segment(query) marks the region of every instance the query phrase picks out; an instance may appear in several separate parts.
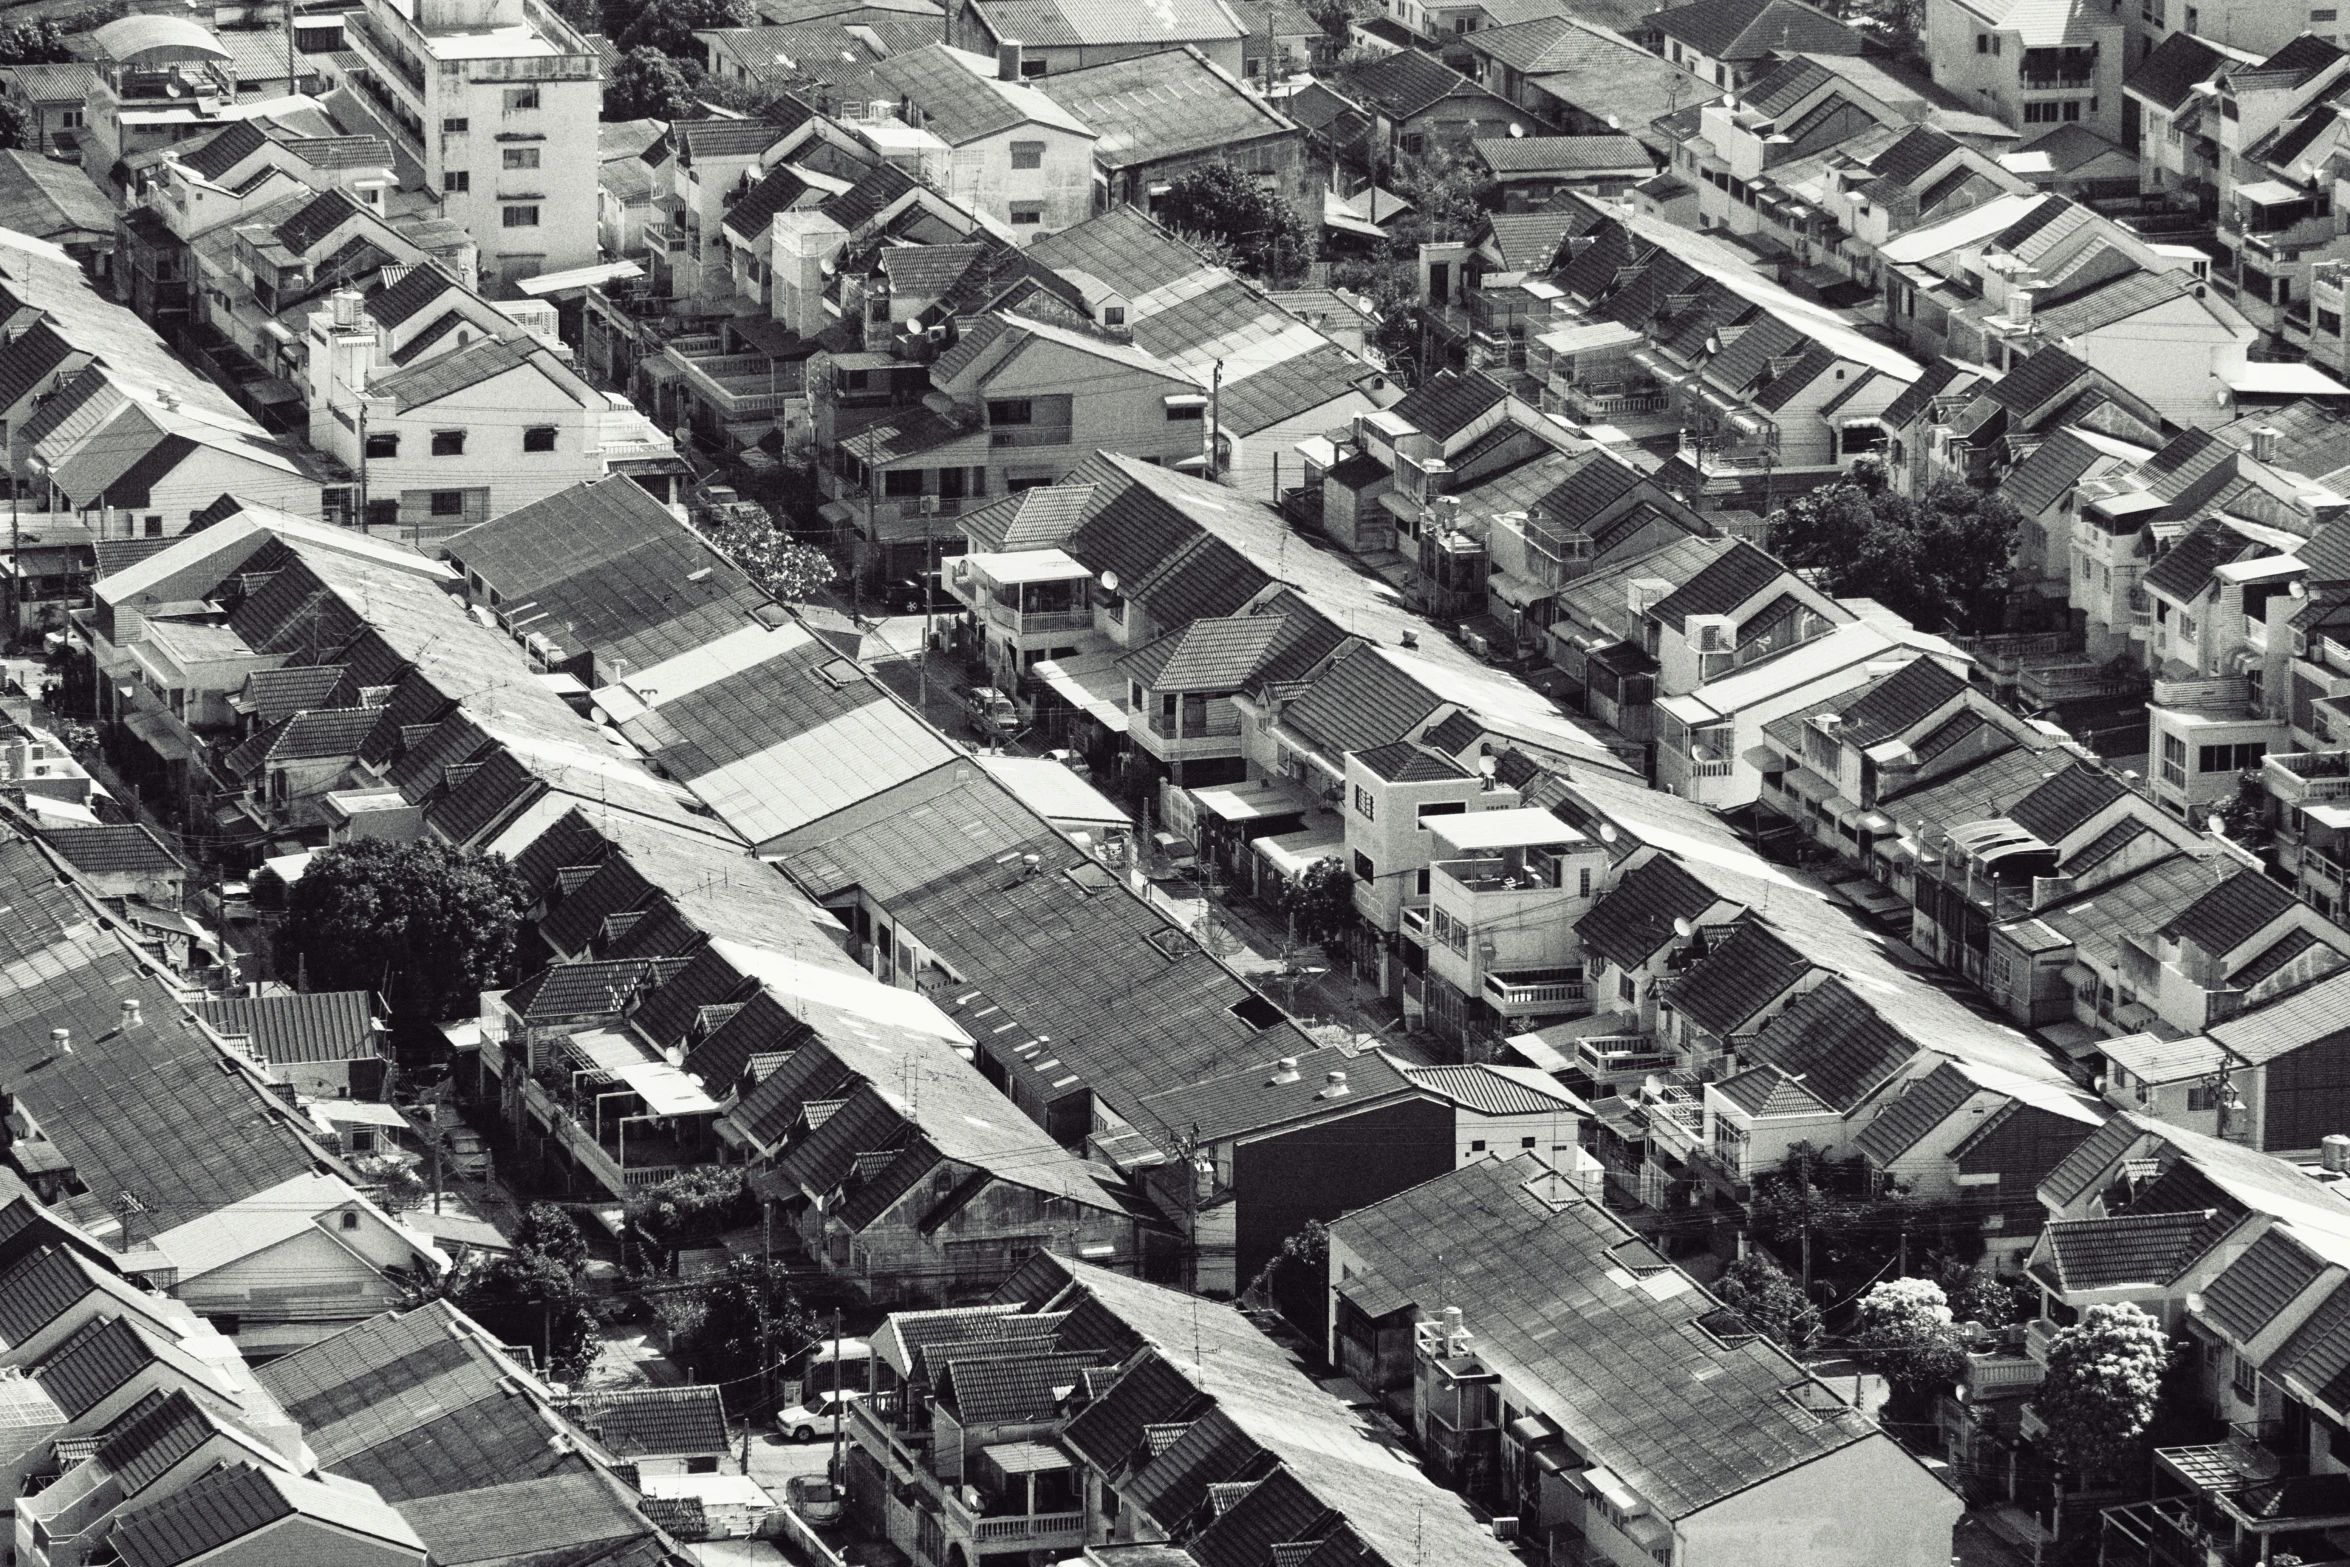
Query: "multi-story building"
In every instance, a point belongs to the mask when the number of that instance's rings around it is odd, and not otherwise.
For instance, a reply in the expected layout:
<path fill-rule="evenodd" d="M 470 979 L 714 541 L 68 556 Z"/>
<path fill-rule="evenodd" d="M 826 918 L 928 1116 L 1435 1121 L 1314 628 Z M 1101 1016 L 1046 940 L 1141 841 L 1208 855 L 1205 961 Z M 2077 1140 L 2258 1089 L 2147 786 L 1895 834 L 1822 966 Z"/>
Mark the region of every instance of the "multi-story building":
<path fill-rule="evenodd" d="M 602 58 L 580 33 L 541 0 L 375 0 L 346 19 L 344 40 L 359 62 L 339 100 L 367 117 L 422 167 L 427 193 L 478 242 L 485 288 L 495 297 L 511 297 L 521 279 L 589 264 L 596 259 L 598 160 L 595 130 L 602 106 Z"/>
<path fill-rule="evenodd" d="M 2124 24 L 2116 14 L 2101 13 L 2080 0 L 2057 6 L 2022 7 L 2009 0 L 1928 0 L 1924 44 L 1934 64 L 1936 82 L 2029 136 L 2062 124 L 2080 124 L 2112 142 L 2120 139 L 2123 115 Z"/>

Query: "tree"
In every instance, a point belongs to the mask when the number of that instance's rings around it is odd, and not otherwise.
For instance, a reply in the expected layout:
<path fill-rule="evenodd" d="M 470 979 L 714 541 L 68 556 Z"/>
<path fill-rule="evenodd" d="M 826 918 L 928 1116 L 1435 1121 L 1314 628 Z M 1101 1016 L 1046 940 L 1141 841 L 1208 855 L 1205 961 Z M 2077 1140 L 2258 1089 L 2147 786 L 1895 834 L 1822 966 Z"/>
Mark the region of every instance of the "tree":
<path fill-rule="evenodd" d="M 0 65 L 16 65 L 66 63 L 74 57 L 65 44 L 63 31 L 54 18 L 36 21 L 22 22 L 0 29 Z"/>
<path fill-rule="evenodd" d="M 2132 1471 L 2138 1461 L 2137 1446 L 2153 1417 L 2169 1357 L 2166 1336 L 2151 1316 L 2127 1302 L 2086 1307 L 2078 1323 L 2059 1330 L 2049 1342 L 2046 1376 L 2034 1396 L 2034 1407 L 2047 1427 L 2050 1449 L 2059 1461 L 2086 1478 Z"/>
<path fill-rule="evenodd" d="M 579 1276 L 545 1253 L 521 1250 L 466 1269 L 447 1292 L 450 1300 L 505 1343 L 531 1347 L 544 1358 L 549 1374 L 559 1381 L 577 1381 L 594 1361 L 600 1342 L 598 1326 Z"/>
<path fill-rule="evenodd" d="M 652 48 L 640 47 L 629 50 L 611 70 L 605 91 L 602 118 L 610 122 L 646 118 L 674 120 L 691 112 L 694 103 L 693 80 L 677 60 Z"/>
<path fill-rule="evenodd" d="M 1872 597 L 1929 632 L 1985 633 L 2000 630 L 2007 612 L 2013 553 L 2022 517 L 2011 502 L 1954 481 L 1939 481 L 1916 503 L 1884 487 L 1881 469 L 1872 464 L 1857 466 L 1853 478 L 1827 485 L 1793 500 L 1769 518 L 1770 549 L 1790 566 L 1810 574 L 1830 595 Z"/>
<path fill-rule="evenodd" d="M 510 978 L 517 930 L 526 906 L 524 888 L 504 858 L 422 841 L 406 844 L 362 840 L 321 851 L 288 894 L 286 918 L 275 935 L 278 976 L 314 989 L 379 991 L 397 1021 L 435 1022 L 475 1008 L 478 992 Z"/>
<path fill-rule="evenodd" d="M 1324 943 L 1341 933 L 1354 918 L 1353 890 L 1356 880 L 1340 858 L 1330 857 L 1316 861 L 1282 884 L 1279 899 L 1280 910 L 1294 921 L 1298 935 L 1309 942 Z"/>
<path fill-rule="evenodd" d="M 583 1275 L 589 1258 L 586 1242 L 569 1214 L 552 1203 L 533 1203 L 523 1211 L 513 1239 L 517 1250 L 543 1256 L 574 1275 Z"/>
<path fill-rule="evenodd" d="M 1730 1265 L 1716 1284 L 1715 1293 L 1727 1305 L 1737 1310 L 1760 1332 L 1793 1354 L 1804 1354 L 1816 1347 L 1822 1337 L 1822 1319 L 1818 1308 L 1804 1296 L 1794 1280 L 1762 1251 L 1752 1251 Z"/>
<path fill-rule="evenodd" d="M 1299 277 L 1314 254 L 1314 233 L 1281 194 L 1227 163 L 1213 163 L 1192 169 L 1177 177 L 1153 205 L 1153 213 L 1169 228 L 1187 237 L 1218 242 L 1228 248 L 1235 268 L 1272 284 Z"/>
<path fill-rule="evenodd" d="M 1352 46 L 1352 29 L 1356 22 L 1372 19 L 1381 13 L 1376 0 L 1307 0 L 1306 14 L 1323 33 L 1315 52 L 1322 61 L 1333 61 Z"/>
<path fill-rule="evenodd" d="M 431 1187 L 418 1173 L 412 1161 L 387 1154 L 375 1154 L 352 1159 L 348 1162 L 381 1207 L 394 1214 L 419 1208 L 430 1199 Z"/>
<path fill-rule="evenodd" d="M 1964 1356 L 1944 1290 L 1929 1279 L 1905 1278 L 1877 1284 L 1859 1299 L 1849 1336 L 1855 1359 L 1887 1380 L 1897 1395 L 1913 1400 L 1955 1381 L 1965 1370 Z"/>
<path fill-rule="evenodd" d="M 1498 181 L 1457 154 L 1441 153 L 1429 156 L 1400 155 L 1388 172 L 1391 189 L 1409 203 L 1411 209 L 1386 225 L 1402 259 L 1416 266 L 1418 244 L 1460 242 L 1472 239 L 1502 203 Z"/>
<path fill-rule="evenodd" d="M 1943 1268 L 1941 1280 L 1955 1323 L 1975 1323 L 1986 1329 L 2000 1329 L 2029 1317 L 2038 1297 L 1981 1267 L 1952 1263 Z"/>
<path fill-rule="evenodd" d="M 625 52 L 647 47 L 674 57 L 695 58 L 702 48 L 694 36 L 697 31 L 746 26 L 753 20 L 746 0 L 651 0 L 629 18 L 613 41 Z M 607 6 L 608 20 L 614 7 Z"/>
<path fill-rule="evenodd" d="M 704 1381 L 736 1381 L 773 1371 L 820 1336 L 818 1324 L 783 1273 L 759 1258 L 736 1258 L 722 1272 L 692 1286 L 687 1293 L 701 1305 L 700 1319 L 683 1334 L 680 1353 L 685 1363 Z"/>
<path fill-rule="evenodd" d="M 775 526 L 773 518 L 761 512 L 755 515 L 736 513 L 714 521 L 709 530 L 710 541 L 774 598 L 786 602 L 802 602 L 838 576 L 837 568 L 825 552 L 792 539 Z"/>
<path fill-rule="evenodd" d="M 741 1167 L 701 1166 L 685 1170 L 654 1186 L 643 1188 L 629 1198 L 623 1210 L 628 1223 L 666 1253 L 715 1239 L 724 1232 L 756 1220 L 760 1208 Z"/>

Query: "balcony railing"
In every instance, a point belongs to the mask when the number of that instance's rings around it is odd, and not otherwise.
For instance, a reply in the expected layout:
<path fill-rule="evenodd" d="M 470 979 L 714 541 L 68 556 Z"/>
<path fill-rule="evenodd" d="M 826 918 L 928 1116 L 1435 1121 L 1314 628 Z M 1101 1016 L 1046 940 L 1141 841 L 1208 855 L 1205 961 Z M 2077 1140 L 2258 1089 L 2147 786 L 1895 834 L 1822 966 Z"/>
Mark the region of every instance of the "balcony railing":
<path fill-rule="evenodd" d="M 1584 421 L 1598 421 L 1662 414 L 1670 408 L 1670 394 L 1659 388 L 1631 389 L 1616 387 L 1587 387 L 1569 383 L 1556 389 L 1569 410 Z"/>
<path fill-rule="evenodd" d="M 377 25 L 371 13 L 356 11 L 345 16 L 346 37 L 362 44 L 361 52 L 370 65 L 381 64 L 387 66 L 421 96 L 426 91 L 426 76 L 410 50 L 379 34 Z"/>
<path fill-rule="evenodd" d="M 2321 851 L 2303 845 L 2299 854 L 2299 866 L 2302 882 L 2334 896 L 2339 896 L 2345 891 L 2346 871 L 2342 861 Z"/>
<path fill-rule="evenodd" d="M 1583 1005 L 1589 1001 L 1588 986 L 1581 978 L 1570 979 L 1554 977 L 1547 971 L 1491 971 L 1484 976 L 1484 989 L 1491 1004 L 1499 1011 L 1510 1011 Z"/>
<path fill-rule="evenodd" d="M 1777 452 L 1768 445 L 1752 444 L 1725 447 L 1684 438 L 1676 449 L 1681 460 L 1705 474 L 1759 472 L 1778 464 Z"/>
<path fill-rule="evenodd" d="M 2268 754 L 2262 760 L 2263 779 L 2269 794 L 2286 804 L 2333 803 L 2350 799 L 2350 751 Z"/>
<path fill-rule="evenodd" d="M 1148 732 L 1160 739 L 1185 741 L 1199 739 L 1238 737 L 1243 730 L 1237 716 L 1226 719 L 1205 719 L 1198 723 L 1182 722 L 1178 733 L 1176 724 L 1147 709 L 1141 716 Z"/>
<path fill-rule="evenodd" d="M 1577 1059 L 1582 1068 L 1595 1078 L 1641 1075 L 1668 1070 L 1677 1064 L 1677 1053 L 1659 1049 L 1647 1035 L 1593 1035 L 1576 1041 Z"/>
<path fill-rule="evenodd" d="M 992 448 L 1064 447 L 1073 442 L 1073 426 L 1016 426 L 1007 428 L 990 428 L 989 443 Z"/>
<path fill-rule="evenodd" d="M 2109 696 L 2127 696 L 2144 690 L 2144 674 L 2134 670 L 2112 672 L 2105 664 L 2084 657 L 2028 666 L 2018 680 L 2019 695 L 2028 702 L 2043 706 Z"/>
<path fill-rule="evenodd" d="M 1015 611 L 990 601 L 986 607 L 986 618 L 993 625 L 1018 635 L 1036 634 L 1089 629 L 1092 623 L 1091 609 Z"/>
<path fill-rule="evenodd" d="M 2046 1376 L 2045 1362 L 2026 1355 L 1994 1354 L 1969 1354 L 1964 1379 L 1970 1398 L 1993 1394 L 2012 1394 L 2039 1386 Z"/>
<path fill-rule="evenodd" d="M 1085 1515 L 1082 1511 L 1045 1514 L 988 1516 L 973 1512 L 954 1492 L 941 1490 L 942 1512 L 949 1531 L 985 1545 L 1001 1546 L 1010 1542 L 1025 1542 L 1037 1550 L 1081 1546 Z"/>

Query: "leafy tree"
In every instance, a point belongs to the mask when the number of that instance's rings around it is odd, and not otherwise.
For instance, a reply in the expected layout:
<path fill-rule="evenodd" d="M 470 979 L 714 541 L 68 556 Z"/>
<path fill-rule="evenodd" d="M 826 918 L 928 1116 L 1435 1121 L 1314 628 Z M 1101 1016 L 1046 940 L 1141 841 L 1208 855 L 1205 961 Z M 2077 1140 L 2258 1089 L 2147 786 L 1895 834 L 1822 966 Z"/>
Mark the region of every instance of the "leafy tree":
<path fill-rule="evenodd" d="M 1330 857 L 1316 861 L 1282 884 L 1279 900 L 1281 911 L 1294 920 L 1297 932 L 1303 939 L 1317 943 L 1327 942 L 1345 930 L 1354 917 L 1353 891 L 1356 880 L 1340 858 Z"/>
<path fill-rule="evenodd" d="M 2013 553 L 2022 518 L 2010 501 L 1954 481 L 1938 482 L 1916 503 L 1884 487 L 1881 470 L 1864 464 L 1851 480 L 1830 484 L 1793 500 L 1769 518 L 1770 546 L 1790 567 L 1811 573 L 1831 595 L 1873 597 L 1926 631 L 1992 632 L 2001 629 L 2007 610 Z"/>
<path fill-rule="evenodd" d="M 22 22 L 0 29 L 0 65 L 15 65 L 65 63 L 73 58 L 65 44 L 63 31 L 54 18 L 35 21 Z"/>
<path fill-rule="evenodd" d="M 687 1169 L 654 1186 L 639 1189 L 624 1206 L 625 1219 L 656 1246 L 673 1255 L 678 1249 L 713 1240 L 726 1231 L 756 1220 L 759 1206 L 741 1167 L 701 1166 Z"/>
<path fill-rule="evenodd" d="M 1319 58 L 1332 61 L 1352 46 L 1352 27 L 1356 22 L 1369 20 L 1381 14 L 1376 0 L 1309 0 L 1305 7 L 1307 15 L 1321 31 L 1322 37 L 1317 43 L 1316 51 Z"/>
<path fill-rule="evenodd" d="M 542 1202 L 533 1204 L 524 1210 L 513 1238 L 517 1250 L 543 1256 L 574 1275 L 583 1275 L 589 1258 L 586 1243 L 570 1215 L 554 1204 Z"/>
<path fill-rule="evenodd" d="M 393 1214 L 416 1209 L 430 1200 L 431 1188 L 412 1162 L 389 1154 L 377 1154 L 352 1159 L 348 1162 L 381 1207 Z"/>
<path fill-rule="evenodd" d="M 771 596 L 785 602 L 802 602 L 838 577 L 837 567 L 823 551 L 794 540 L 777 528 L 771 516 L 737 513 L 714 521 L 709 530 L 710 540 Z"/>
<path fill-rule="evenodd" d="M 2221 820 L 2221 832 L 2232 841 L 2255 853 L 2264 853 L 2273 837 L 2268 815 L 2269 797 L 2260 769 L 2254 768 L 2240 775 L 2236 794 L 2215 809 Z"/>
<path fill-rule="evenodd" d="M 691 112 L 694 102 L 693 79 L 677 60 L 654 49 L 642 46 L 629 50 L 611 70 L 605 91 L 602 118 L 610 122 L 645 118 L 675 120 Z"/>
<path fill-rule="evenodd" d="M 1315 234 L 1279 192 L 1260 185 L 1255 178 L 1223 162 L 1193 168 L 1176 178 L 1154 205 L 1154 213 L 1171 229 L 1187 236 L 1215 241 L 1229 248 L 1233 266 L 1267 282 L 1284 282 L 1299 276 L 1313 256 Z"/>
<path fill-rule="evenodd" d="M 2165 1335 L 2153 1319 L 2133 1304 L 2121 1303 L 2086 1307 L 2078 1324 L 2059 1330 L 2049 1344 L 2046 1376 L 2033 1398 L 2034 1406 L 2048 1428 L 2050 1450 L 2064 1464 L 2087 1478 L 2129 1472 L 2137 1462 L 2140 1440 L 2154 1416 L 2169 1358 Z"/>
<path fill-rule="evenodd" d="M 1757 1330 L 1793 1354 L 1804 1354 L 1816 1347 L 1823 1335 L 1820 1310 L 1804 1296 L 1794 1279 L 1758 1249 L 1732 1263 L 1717 1282 L 1714 1291 L 1723 1302 L 1740 1312 Z"/>
<path fill-rule="evenodd" d="M 1449 152 L 1423 157 L 1400 155 L 1389 171 L 1389 187 L 1411 204 L 1411 209 L 1386 225 L 1402 258 L 1415 264 L 1419 243 L 1463 242 L 1473 238 L 1491 214 L 1501 209 L 1502 200 L 1498 181 L 1459 155 Z"/>
<path fill-rule="evenodd" d="M 1943 1268 L 1940 1278 L 1955 1322 L 1974 1323 L 1988 1329 L 2002 1328 L 2030 1317 L 2037 1297 L 2027 1298 L 2028 1292 L 1981 1267 L 1952 1262 Z"/>
<path fill-rule="evenodd" d="M 517 929 L 525 909 L 525 892 L 505 859 L 424 841 L 407 844 L 362 840 L 321 851 L 287 896 L 287 917 L 276 933 L 275 957 L 280 978 L 302 980 L 313 990 L 373 990 L 382 994 L 395 1021 L 438 1022 L 476 1005 L 477 992 L 510 976 Z"/>
<path fill-rule="evenodd" d="M 772 1371 L 819 1336 L 818 1322 L 794 1291 L 787 1276 L 758 1258 L 737 1258 L 719 1273 L 685 1291 L 701 1305 L 700 1320 L 682 1337 L 680 1357 L 704 1381 L 734 1381 Z"/>
<path fill-rule="evenodd" d="M 1907 1278 L 1878 1283 L 1859 1299 L 1849 1337 L 1856 1360 L 1886 1378 L 1898 1396 L 1915 1399 L 1956 1380 L 1965 1370 L 1964 1352 L 1953 1325 L 1953 1316 L 1942 1287 L 1928 1279 Z"/>
<path fill-rule="evenodd" d="M 448 1290 L 448 1299 L 507 1344 L 532 1347 L 555 1380 L 576 1381 L 595 1360 L 600 1341 L 598 1326 L 579 1276 L 544 1252 L 520 1250 L 467 1269 Z"/>
<path fill-rule="evenodd" d="M 688 59 L 698 58 L 702 47 L 693 35 L 698 31 L 745 26 L 753 20 L 747 0 L 651 0 L 629 18 L 614 40 L 625 52 L 647 47 L 668 55 Z"/>

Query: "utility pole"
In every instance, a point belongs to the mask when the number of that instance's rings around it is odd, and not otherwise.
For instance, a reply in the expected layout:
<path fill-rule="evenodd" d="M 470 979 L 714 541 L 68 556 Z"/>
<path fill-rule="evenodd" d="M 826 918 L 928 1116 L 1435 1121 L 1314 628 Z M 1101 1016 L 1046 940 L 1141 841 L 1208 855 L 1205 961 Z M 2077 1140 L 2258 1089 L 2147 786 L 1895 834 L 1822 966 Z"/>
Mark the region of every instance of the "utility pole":
<path fill-rule="evenodd" d="M 926 521 L 925 562 L 923 589 L 924 636 L 918 659 L 919 710 L 928 717 L 927 660 L 933 634 L 934 585 L 938 567 L 934 529 Z"/>
<path fill-rule="evenodd" d="M 360 525 L 363 536 L 371 536 L 368 491 L 367 448 L 367 408 L 363 396 L 358 403 L 357 426 L 359 449 L 358 473 L 359 479 L 358 488 Z"/>
<path fill-rule="evenodd" d="M 1810 1153 L 1807 1147 L 1799 1153 L 1799 1185 L 1801 1204 L 1800 1230 L 1801 1240 L 1801 1284 L 1807 1298 L 1812 1278 L 1812 1243 L 1810 1219 L 1810 1192 L 1809 1175 Z"/>
<path fill-rule="evenodd" d="M 287 96 L 294 96 L 298 91 L 298 74 L 296 66 L 295 19 L 295 0 L 285 0 L 286 60 L 288 71 Z"/>
<path fill-rule="evenodd" d="M 1223 360 L 1219 357 L 1213 364 L 1211 386 L 1210 424 L 1206 457 L 1206 474 L 1211 483 L 1218 477 L 1220 462 L 1220 391 Z"/>
<path fill-rule="evenodd" d="M 443 1181 L 442 1176 L 442 1143 L 443 1135 L 436 1124 L 434 1134 L 429 1140 L 433 1202 L 433 1211 L 436 1216 L 442 1212 Z"/>
<path fill-rule="evenodd" d="M 842 1329 L 842 1312 L 836 1306 L 833 1316 L 832 1392 L 831 1397 L 834 1430 L 833 1455 L 827 1477 L 838 1484 L 843 1473 L 843 1404 L 839 1394 Z"/>

